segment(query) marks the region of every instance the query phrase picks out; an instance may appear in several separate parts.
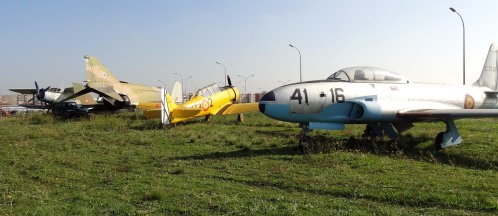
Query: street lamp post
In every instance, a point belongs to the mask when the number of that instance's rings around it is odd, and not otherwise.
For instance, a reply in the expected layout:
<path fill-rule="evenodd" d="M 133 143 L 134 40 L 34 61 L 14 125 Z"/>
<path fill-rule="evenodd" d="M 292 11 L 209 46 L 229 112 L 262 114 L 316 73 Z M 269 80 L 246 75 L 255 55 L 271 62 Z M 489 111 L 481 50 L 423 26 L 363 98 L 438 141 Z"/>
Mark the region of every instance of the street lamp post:
<path fill-rule="evenodd" d="M 226 73 L 226 68 L 222 63 L 218 62 L 215 62 L 218 64 L 222 66 L 223 66 L 224 70 L 224 77 L 225 85 L 226 87 L 226 82 L 227 78 Z"/>
<path fill-rule="evenodd" d="M 162 83 L 165 89 L 166 89 L 166 83 L 162 80 L 157 80 Z"/>
<path fill-rule="evenodd" d="M 299 49 L 291 44 L 288 45 L 293 48 L 294 48 L 298 51 L 299 55 L 300 59 L 299 57 L 300 63 L 300 82 L 302 82 L 302 69 L 301 58 L 301 54 Z"/>
<path fill-rule="evenodd" d="M 181 78 L 182 83 L 181 81 L 182 87 L 182 103 L 184 101 L 185 97 L 184 88 L 183 75 L 177 73 L 173 73 L 180 76 Z"/>
<path fill-rule="evenodd" d="M 186 78 L 185 81 L 185 87 L 184 87 L 186 91 L 187 85 L 187 82 L 189 78 L 192 78 L 192 76 L 190 76 Z M 187 95 L 185 91 L 185 93 L 186 97 Z"/>
<path fill-rule="evenodd" d="M 246 85 L 247 83 L 247 79 L 254 76 L 255 75 L 250 75 L 246 77 L 240 75 L 236 75 L 244 79 L 244 94 L 245 94 L 247 99 L 246 99 L 248 103 L 248 100 L 246 88 L 248 86 Z"/>
<path fill-rule="evenodd" d="M 454 8 L 450 7 L 449 9 L 453 12 L 457 14 L 460 18 L 462 22 L 463 30 L 463 85 L 465 85 L 465 28 L 464 21 L 462 17 Z"/>

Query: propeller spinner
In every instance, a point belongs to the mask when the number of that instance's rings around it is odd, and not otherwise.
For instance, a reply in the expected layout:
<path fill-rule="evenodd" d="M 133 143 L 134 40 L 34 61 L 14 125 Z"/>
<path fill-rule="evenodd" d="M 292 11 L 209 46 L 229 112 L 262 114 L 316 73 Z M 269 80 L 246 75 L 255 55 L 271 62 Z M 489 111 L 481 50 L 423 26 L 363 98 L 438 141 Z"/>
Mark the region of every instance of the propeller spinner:
<path fill-rule="evenodd" d="M 50 89 L 50 86 L 48 86 L 48 87 L 44 89 L 40 89 L 39 86 L 35 80 L 35 84 L 36 92 L 35 90 L 36 98 L 41 101 L 45 96 L 45 92 Z"/>

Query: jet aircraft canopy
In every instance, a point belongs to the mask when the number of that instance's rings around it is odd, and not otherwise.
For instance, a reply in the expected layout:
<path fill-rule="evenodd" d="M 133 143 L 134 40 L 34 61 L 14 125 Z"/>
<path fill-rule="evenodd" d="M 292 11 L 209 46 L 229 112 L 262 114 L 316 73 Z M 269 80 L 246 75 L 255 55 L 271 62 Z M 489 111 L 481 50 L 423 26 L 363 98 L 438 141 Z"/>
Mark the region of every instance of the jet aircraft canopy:
<path fill-rule="evenodd" d="M 326 80 L 333 80 L 345 82 L 358 82 L 379 83 L 395 83 L 404 84 L 409 83 L 408 79 L 394 72 L 379 68 L 373 67 L 348 67 L 350 68 L 345 68 L 338 71 L 329 76 Z"/>

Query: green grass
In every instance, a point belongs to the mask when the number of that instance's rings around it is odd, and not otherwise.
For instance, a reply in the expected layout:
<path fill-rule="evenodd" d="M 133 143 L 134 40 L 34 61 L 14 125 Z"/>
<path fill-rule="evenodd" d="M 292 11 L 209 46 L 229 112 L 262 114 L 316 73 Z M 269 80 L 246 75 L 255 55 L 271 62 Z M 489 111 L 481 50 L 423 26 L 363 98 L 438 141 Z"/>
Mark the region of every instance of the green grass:
<path fill-rule="evenodd" d="M 245 114 L 245 123 L 235 122 L 236 116 L 214 116 L 211 122 L 193 121 L 174 127 L 162 127 L 159 122 L 142 119 L 139 114 L 130 113 L 121 115 L 93 116 L 89 119 L 61 121 L 39 114 L 0 119 L 0 214 L 5 215 L 112 215 L 135 214 L 180 215 L 188 214 L 203 215 L 209 214 L 222 215 L 258 214 L 265 215 L 346 215 L 494 215 L 498 214 L 498 123 L 492 119 L 469 119 L 456 121 L 465 143 L 437 152 L 432 146 L 433 138 L 444 129 L 444 123 L 419 123 L 396 141 L 385 140 L 374 142 L 360 138 L 364 125 L 348 125 L 345 131 L 315 131 L 311 133 L 317 143 L 309 154 L 300 153 L 296 145 L 300 130 L 297 125 L 269 119 L 258 113 Z"/>

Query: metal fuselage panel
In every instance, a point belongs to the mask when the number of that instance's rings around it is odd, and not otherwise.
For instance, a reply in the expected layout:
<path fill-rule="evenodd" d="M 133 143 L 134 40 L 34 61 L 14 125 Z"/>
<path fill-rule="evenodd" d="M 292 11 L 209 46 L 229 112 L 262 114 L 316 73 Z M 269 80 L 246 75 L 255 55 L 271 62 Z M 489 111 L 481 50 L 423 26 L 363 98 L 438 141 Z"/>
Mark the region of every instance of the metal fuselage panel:
<path fill-rule="evenodd" d="M 142 102 L 157 101 L 161 101 L 160 88 L 153 86 L 134 84 L 115 82 L 94 82 L 94 84 L 100 87 L 112 87 L 116 92 L 121 95 L 125 95 L 129 97 L 131 105 L 137 105 Z"/>
<path fill-rule="evenodd" d="M 486 98 L 484 91 L 491 91 L 487 88 L 479 87 L 426 84 L 359 83 L 323 81 L 299 83 L 283 86 L 273 90 L 274 99 L 267 100 L 264 96 L 260 102 L 260 109 L 265 115 L 279 120 L 299 123 L 316 122 L 342 123 L 346 124 L 357 123 L 392 122 L 403 121 L 396 116 L 400 111 L 407 110 L 440 109 L 461 109 L 496 108 L 496 99 Z"/>

